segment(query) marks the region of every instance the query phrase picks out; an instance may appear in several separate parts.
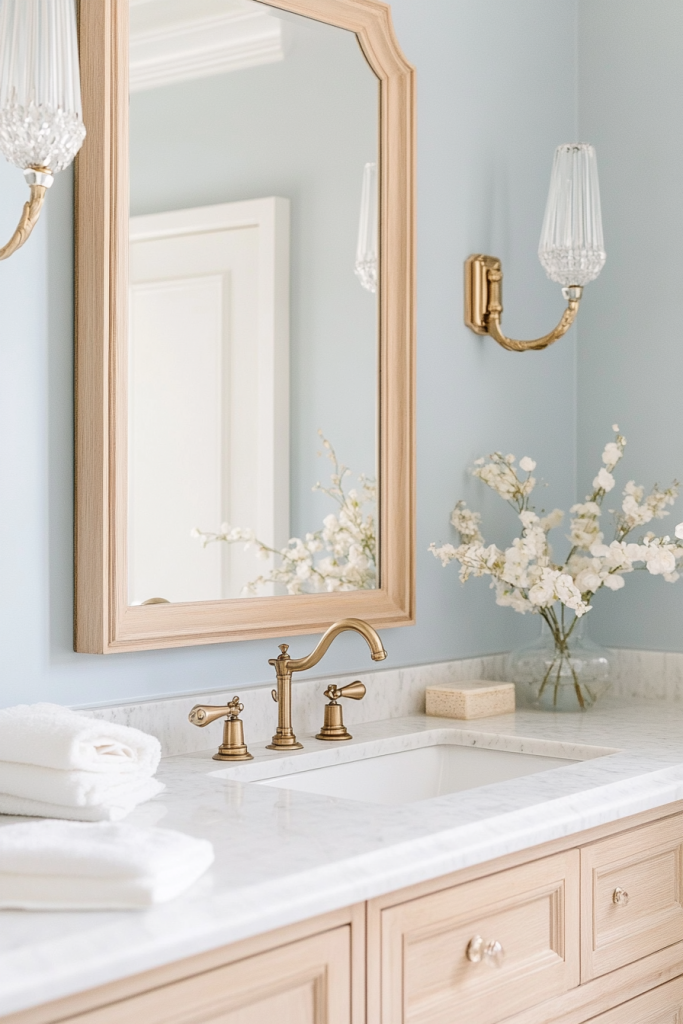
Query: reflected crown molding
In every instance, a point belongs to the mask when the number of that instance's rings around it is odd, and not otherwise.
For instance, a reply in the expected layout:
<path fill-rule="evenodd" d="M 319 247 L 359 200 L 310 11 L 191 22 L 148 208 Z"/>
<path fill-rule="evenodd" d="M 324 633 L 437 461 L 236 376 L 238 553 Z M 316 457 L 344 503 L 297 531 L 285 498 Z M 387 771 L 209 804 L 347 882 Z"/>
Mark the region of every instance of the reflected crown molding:
<path fill-rule="evenodd" d="M 185 0 L 180 4 L 160 4 L 154 0 L 131 3 L 130 56 L 130 92 L 137 92 L 279 61 L 284 58 L 283 23 L 265 10 L 241 3 L 219 11 L 197 5 L 195 0 Z"/>

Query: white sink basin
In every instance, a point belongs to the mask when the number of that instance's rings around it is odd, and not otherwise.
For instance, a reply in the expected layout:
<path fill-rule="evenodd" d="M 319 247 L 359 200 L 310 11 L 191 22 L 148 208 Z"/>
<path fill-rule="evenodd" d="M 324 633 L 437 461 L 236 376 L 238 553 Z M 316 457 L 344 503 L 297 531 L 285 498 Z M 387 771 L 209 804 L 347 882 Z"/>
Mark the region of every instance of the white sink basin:
<path fill-rule="evenodd" d="M 566 758 L 445 743 L 438 743 L 305 770 L 294 769 L 295 773 L 255 781 L 256 784 L 378 804 L 398 804 L 416 802 L 577 763 Z"/>

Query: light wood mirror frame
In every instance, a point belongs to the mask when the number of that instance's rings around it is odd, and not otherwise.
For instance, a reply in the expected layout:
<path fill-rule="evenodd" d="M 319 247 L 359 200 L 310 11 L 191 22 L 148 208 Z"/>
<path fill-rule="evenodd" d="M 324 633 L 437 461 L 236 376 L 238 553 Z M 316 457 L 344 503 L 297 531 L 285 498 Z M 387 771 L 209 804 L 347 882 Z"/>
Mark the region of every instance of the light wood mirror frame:
<path fill-rule="evenodd" d="M 414 450 L 414 369 L 415 347 L 414 300 L 414 196 L 415 118 L 414 71 L 402 55 L 393 32 L 389 6 L 376 0 L 268 0 L 270 5 L 355 32 L 366 58 L 379 79 L 380 168 L 379 443 L 380 588 L 353 592 L 133 606 L 127 604 L 127 403 L 126 399 L 128 263 L 128 0 L 88 0 L 80 3 L 79 22 L 84 119 L 89 134 L 76 162 L 76 401 L 75 650 L 83 653 L 110 653 L 320 632 L 336 619 L 357 615 L 379 628 L 411 624 L 414 620 Z"/>

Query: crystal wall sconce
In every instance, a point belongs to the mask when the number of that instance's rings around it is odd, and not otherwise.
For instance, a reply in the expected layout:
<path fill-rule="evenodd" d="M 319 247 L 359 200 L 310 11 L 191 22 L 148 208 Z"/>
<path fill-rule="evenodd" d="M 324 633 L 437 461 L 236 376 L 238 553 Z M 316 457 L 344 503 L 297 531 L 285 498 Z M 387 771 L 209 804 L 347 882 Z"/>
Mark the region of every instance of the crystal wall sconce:
<path fill-rule="evenodd" d="M 38 219 L 47 189 L 51 186 L 55 173 L 64 169 L 72 162 L 85 137 L 82 114 L 75 11 L 74 0 L 2 0 L 0 7 L 0 150 L 9 162 L 22 169 L 30 190 L 30 197 L 24 208 L 17 228 L 9 242 L 0 249 L 0 259 L 6 259 L 26 242 Z"/>
<path fill-rule="evenodd" d="M 531 341 L 519 341 L 506 337 L 501 330 L 502 300 L 502 272 L 500 259 L 480 254 L 469 256 L 465 266 L 465 324 L 475 332 L 491 336 L 503 347 L 512 351 L 542 350 L 566 333 L 577 315 L 584 285 L 598 277 L 607 257 L 604 248 L 596 158 L 594 148 L 587 144 L 563 144 L 555 152 L 548 197 L 538 251 L 540 261 L 550 279 L 562 285 L 562 291 L 568 305 L 558 325 L 547 335 Z"/>

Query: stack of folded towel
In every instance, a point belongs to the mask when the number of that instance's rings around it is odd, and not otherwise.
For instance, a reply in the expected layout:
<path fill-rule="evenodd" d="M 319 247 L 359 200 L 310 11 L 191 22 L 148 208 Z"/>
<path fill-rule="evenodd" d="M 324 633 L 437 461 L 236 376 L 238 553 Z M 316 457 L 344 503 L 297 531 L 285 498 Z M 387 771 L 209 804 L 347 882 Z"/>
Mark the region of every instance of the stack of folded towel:
<path fill-rule="evenodd" d="M 63 818 L 84 821 L 115 821 L 125 816 L 136 806 L 161 792 L 165 787 L 153 778 L 162 751 L 157 739 L 136 729 L 98 720 L 55 704 L 19 705 L 0 711 L 0 814 Z"/>
<path fill-rule="evenodd" d="M 57 910 L 133 909 L 147 907 L 170 900 L 192 885 L 213 862 L 214 852 L 210 842 L 162 828 L 140 829 L 126 823 L 54 821 L 42 821 L 8 825 L 0 829 L 0 909 Z"/>

